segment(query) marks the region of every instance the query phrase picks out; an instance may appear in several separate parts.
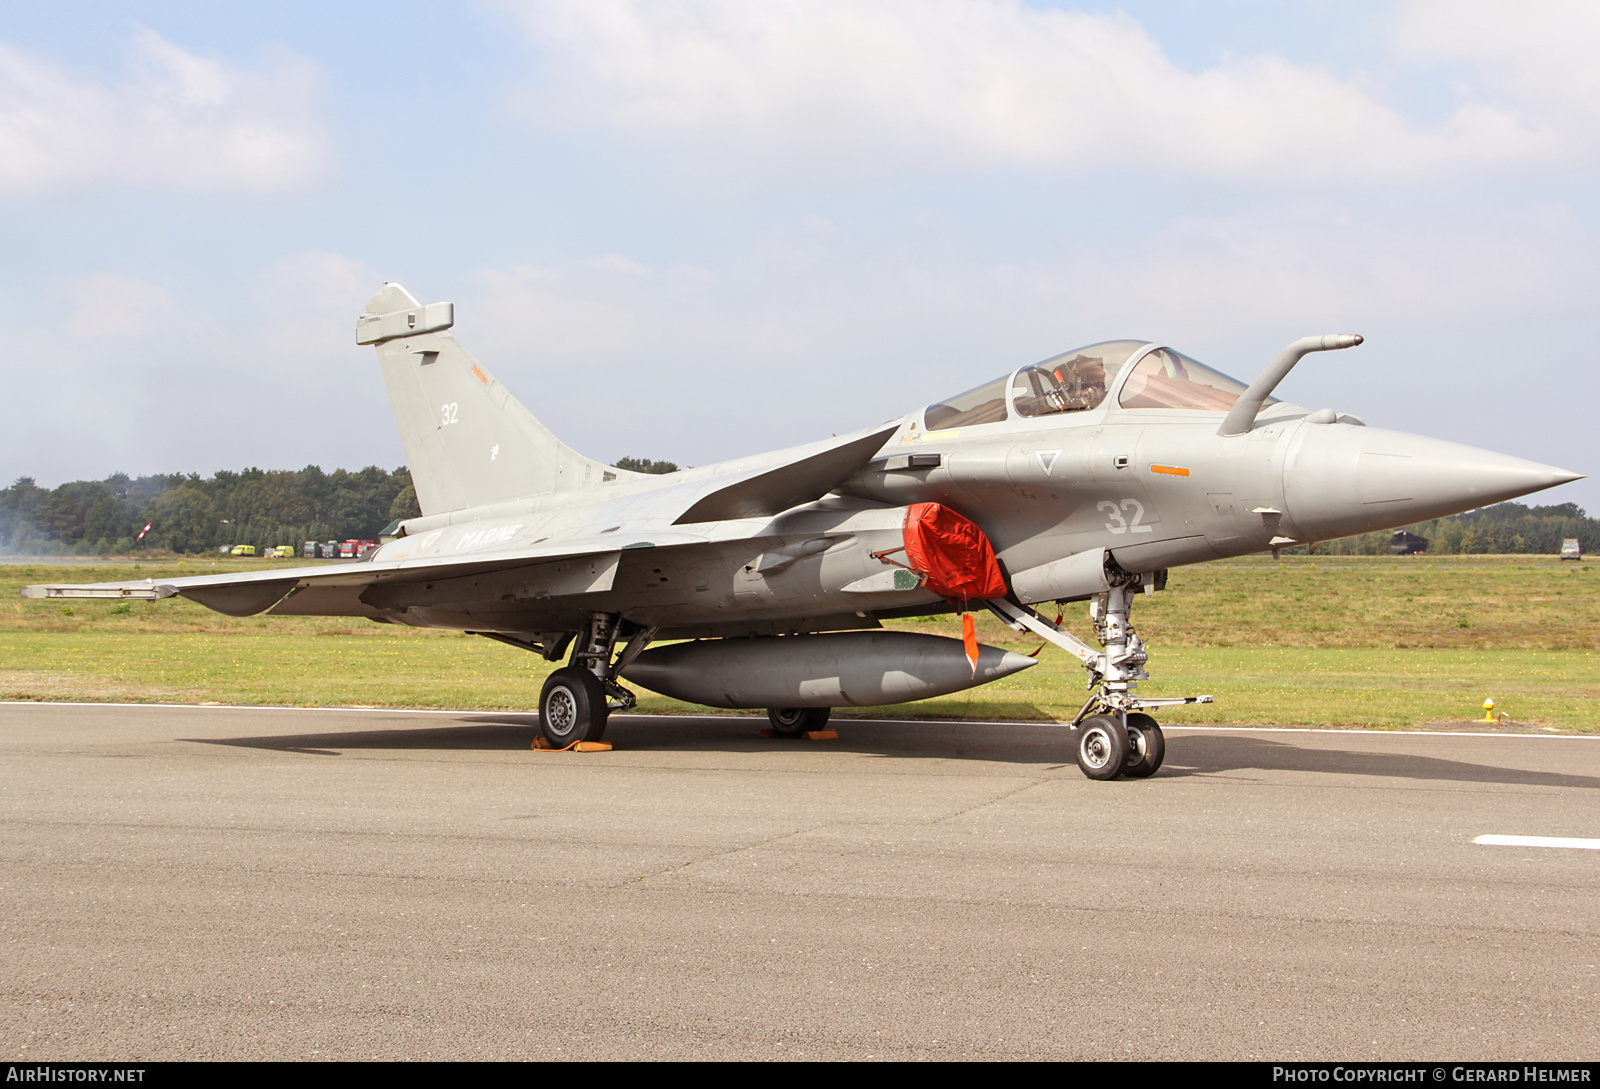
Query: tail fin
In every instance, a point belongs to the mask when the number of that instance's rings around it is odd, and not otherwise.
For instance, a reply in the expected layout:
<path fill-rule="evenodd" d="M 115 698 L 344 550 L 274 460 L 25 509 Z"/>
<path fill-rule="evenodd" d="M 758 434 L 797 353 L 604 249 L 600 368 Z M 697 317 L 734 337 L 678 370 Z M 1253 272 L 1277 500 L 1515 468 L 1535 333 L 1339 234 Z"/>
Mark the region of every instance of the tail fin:
<path fill-rule="evenodd" d="M 446 332 L 454 323 L 453 303 L 421 304 L 399 284 L 387 283 L 367 304 L 357 323 L 357 344 L 375 344 L 422 512 L 427 515 L 597 485 L 630 474 L 583 457 L 557 439 Z"/>

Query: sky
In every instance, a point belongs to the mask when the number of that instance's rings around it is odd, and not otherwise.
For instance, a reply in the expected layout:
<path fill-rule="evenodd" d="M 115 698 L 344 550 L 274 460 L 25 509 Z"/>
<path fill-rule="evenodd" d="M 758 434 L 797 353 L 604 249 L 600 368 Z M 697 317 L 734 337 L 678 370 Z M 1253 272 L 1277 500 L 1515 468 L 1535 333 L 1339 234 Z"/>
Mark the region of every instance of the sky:
<path fill-rule="evenodd" d="M 625 455 L 700 465 L 866 427 L 1078 345 L 1128 336 L 1163 342 L 1248 382 L 1290 341 L 1310 333 L 1361 332 L 1364 347 L 1307 357 L 1278 391 L 1295 402 L 1585 472 L 1600 472 L 1594 421 L 1600 371 L 1600 65 L 1600 4 L 1547 0 L 1051 3 L 1008 0 L 655 0 L 214 4 L 67 0 L 7 7 L 0 35 L 0 310 L 7 331 L 0 477 L 56 484 L 112 474 L 404 464 L 373 351 L 354 345 L 354 316 L 384 281 L 399 281 L 423 302 L 454 301 L 460 341 L 570 446 L 608 462 Z M 1600 509 L 1600 482 L 1584 480 L 1534 498 Z"/>

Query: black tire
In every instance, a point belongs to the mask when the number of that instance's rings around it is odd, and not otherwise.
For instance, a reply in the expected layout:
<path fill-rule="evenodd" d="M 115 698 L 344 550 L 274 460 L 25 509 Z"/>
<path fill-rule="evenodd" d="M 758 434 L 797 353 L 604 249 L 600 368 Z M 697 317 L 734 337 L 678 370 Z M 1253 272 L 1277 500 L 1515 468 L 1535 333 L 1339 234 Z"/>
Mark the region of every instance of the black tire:
<path fill-rule="evenodd" d="M 825 728 L 831 715 L 831 707 L 817 708 L 768 708 L 767 713 L 772 730 L 778 737 L 797 738 L 807 732 L 818 731 Z"/>
<path fill-rule="evenodd" d="M 1096 780 L 1111 780 L 1122 774 L 1127 764 L 1130 747 L 1128 733 L 1116 719 L 1109 715 L 1097 714 L 1086 718 L 1079 726 L 1077 732 L 1077 761 L 1081 770 L 1088 778 Z"/>
<path fill-rule="evenodd" d="M 1128 761 L 1123 770 L 1124 775 L 1134 778 L 1145 778 L 1153 775 L 1163 764 L 1165 752 L 1164 735 L 1155 719 L 1147 714 L 1135 712 L 1128 714 L 1127 720 L 1130 749 Z"/>
<path fill-rule="evenodd" d="M 577 741 L 599 741 L 604 734 L 609 710 L 600 681 L 590 671 L 572 667 L 563 667 L 550 674 L 543 687 L 540 700 L 540 732 L 554 747 L 563 748 Z"/>

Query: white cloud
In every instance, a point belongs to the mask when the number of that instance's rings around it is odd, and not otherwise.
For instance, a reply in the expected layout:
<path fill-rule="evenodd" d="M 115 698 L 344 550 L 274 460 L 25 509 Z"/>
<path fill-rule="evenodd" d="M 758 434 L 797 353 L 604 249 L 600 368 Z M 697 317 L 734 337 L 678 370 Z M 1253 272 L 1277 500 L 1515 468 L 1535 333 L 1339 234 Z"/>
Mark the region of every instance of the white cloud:
<path fill-rule="evenodd" d="M 102 272 L 67 279 L 58 288 L 59 295 L 71 304 L 71 313 L 63 329 L 74 337 L 88 339 L 107 337 L 128 338 L 140 337 L 163 325 L 180 324 L 187 319 L 169 291 L 151 282 L 120 273 Z"/>
<path fill-rule="evenodd" d="M 1489 317 L 1504 322 L 1593 314 L 1600 290 L 1584 270 L 1600 259 L 1600 247 L 1562 211 L 1484 210 L 1476 222 L 1464 225 L 1455 215 L 1413 206 L 1357 217 L 1338 207 L 1316 202 L 1296 202 L 1218 218 L 1182 217 L 1155 235 L 1124 245 L 1074 253 L 1055 263 L 1013 268 L 1017 289 L 1036 299 L 1071 299 L 1071 311 L 1140 335 L 1230 341 L 1262 329 L 1281 329 L 1284 336 L 1337 331 L 1363 331 L 1363 327 L 1457 328 Z"/>
<path fill-rule="evenodd" d="M 837 173 L 852 177 L 940 168 L 961 170 L 1022 169 L 1108 180 L 1138 170 L 1276 185 L 1311 181 L 1368 183 L 1428 176 L 1453 168 L 1551 160 L 1565 152 L 1560 134 L 1525 122 L 1510 110 L 1468 95 L 1441 125 L 1418 127 L 1377 97 L 1365 82 L 1268 55 L 1240 58 L 1196 73 L 1181 68 L 1131 17 L 1030 8 L 1014 0 L 677 0 L 587 0 L 582 4 L 505 0 L 542 56 L 542 84 L 526 104 L 551 123 L 606 126 L 623 136 L 668 149 L 703 176 Z"/>
<path fill-rule="evenodd" d="M 1362 351 L 1304 368 L 1290 393 L 1389 423 L 1473 442 L 1474 417 L 1459 412 L 1462 399 L 1494 399 L 1508 432 L 1546 430 L 1549 401 L 1506 377 L 1538 362 L 1541 385 L 1564 390 L 1560 411 L 1578 415 L 1600 390 L 1577 355 L 1552 350 L 1600 301 L 1600 290 L 1585 271 L 1600 260 L 1600 248 L 1561 211 L 1492 210 L 1466 225 L 1451 212 L 1417 205 L 1359 218 L 1326 201 L 1292 201 L 1220 217 L 1186 217 L 1142 238 L 1086 242 L 1031 259 L 975 259 L 947 233 L 885 249 L 832 225 L 796 222 L 711 265 L 658 267 L 646 278 L 577 258 L 555 266 L 484 270 L 476 287 L 457 288 L 457 337 L 568 443 L 607 461 L 626 453 L 700 464 L 868 425 L 1021 365 L 1096 340 L 1128 336 L 1162 339 L 1248 381 L 1290 340 L 1313 333 L 1356 331 L 1370 337 Z M 410 285 L 429 300 L 451 293 Z M 1551 329 L 1549 345 L 1525 334 Z"/>
<path fill-rule="evenodd" d="M 1146 236 L 1079 242 L 1048 257 L 977 259 L 950 233 L 888 248 L 868 246 L 845 232 L 775 231 L 713 265 L 653 269 L 647 278 L 580 259 L 556 266 L 482 270 L 479 289 L 459 292 L 457 334 L 492 367 L 513 358 L 561 368 L 610 367 L 689 377 L 713 374 L 747 389 L 787 380 L 778 372 L 794 368 L 861 384 L 879 367 L 900 371 L 899 385 L 934 370 L 955 384 L 1091 340 L 1124 336 L 1168 337 L 1178 346 L 1306 335 L 1325 324 L 1439 330 L 1478 323 L 1576 320 L 1600 307 L 1600 285 L 1585 271 L 1600 263 L 1600 245 L 1561 208 L 1486 210 L 1473 222 L 1416 204 L 1358 217 L 1327 201 L 1291 201 L 1222 216 L 1185 216 Z"/>
<path fill-rule="evenodd" d="M 1600 53 L 1600 6 L 1589 0 L 1530 0 L 1513 4 L 1493 0 L 1407 0 L 1395 19 L 1394 45 L 1412 58 L 1465 62 L 1489 92 L 1549 119 L 1566 140 L 1593 147 L 1596 121 L 1600 121 L 1600 67 L 1594 60 Z"/>
<path fill-rule="evenodd" d="M 234 315 L 239 328 L 260 329 L 260 339 L 273 366 L 289 372 L 326 374 L 329 366 L 349 367 L 366 358 L 368 351 L 355 346 L 355 319 L 366 300 L 380 288 L 383 278 L 367 264 L 341 254 L 324 251 L 305 251 L 280 258 L 265 271 L 254 291 L 255 313 Z"/>
<path fill-rule="evenodd" d="M 576 257 L 550 266 L 488 269 L 467 283 L 407 282 L 419 299 L 457 302 L 457 337 L 566 442 L 608 461 L 627 453 L 697 464 L 796 443 L 886 419 L 1022 364 L 1093 340 L 1132 335 L 1164 340 L 1248 381 L 1287 341 L 1312 332 L 1353 331 L 1369 335 L 1367 347 L 1301 367 L 1285 395 L 1405 428 L 1585 467 L 1553 442 L 1586 442 L 1585 412 L 1600 390 L 1573 338 L 1573 316 L 1595 313 L 1598 248 L 1562 214 L 1502 210 L 1464 228 L 1448 213 L 1416 208 L 1359 221 L 1326 202 L 1288 202 L 1249 214 L 1182 220 L 1143 239 L 1086 244 L 1033 260 L 976 260 L 942 236 L 884 250 L 829 222 L 800 218 L 713 265 L 657 265 L 641 276 L 627 263 Z M 59 282 L 21 313 L 12 400 L 31 407 L 0 432 L 0 465 L 51 482 L 112 472 L 262 466 L 398 464 L 402 457 L 373 351 L 353 345 L 353 318 L 381 278 L 361 262 L 336 252 L 288 254 L 224 291 L 103 272 Z M 1486 425 L 1510 437 L 1502 444 L 1477 433 Z"/>
<path fill-rule="evenodd" d="M 354 345 L 354 317 L 380 281 L 358 262 L 335 253 L 311 252 L 289 255 L 265 268 L 248 270 L 226 291 L 102 270 L 48 284 L 10 329 L 25 364 L 6 373 L 11 398 L 31 407 L 0 430 L 0 468 L 53 485 L 67 479 L 98 479 L 115 470 L 139 473 L 268 467 L 394 465 L 404 460 L 373 351 Z"/>
<path fill-rule="evenodd" d="M 310 60 L 280 51 L 259 69 L 243 70 L 186 51 L 148 30 L 139 30 L 132 41 L 130 73 L 119 85 L 109 85 L 79 76 L 43 58 L 0 43 L 0 196 L 32 196 L 85 189 L 156 187 L 188 192 L 218 191 L 271 194 L 302 189 L 324 171 L 330 154 L 314 113 L 320 79 Z"/>
<path fill-rule="evenodd" d="M 640 264 L 620 255 L 611 254 L 592 259 L 588 264 L 598 270 L 617 272 L 641 276 L 649 274 L 649 269 Z"/>

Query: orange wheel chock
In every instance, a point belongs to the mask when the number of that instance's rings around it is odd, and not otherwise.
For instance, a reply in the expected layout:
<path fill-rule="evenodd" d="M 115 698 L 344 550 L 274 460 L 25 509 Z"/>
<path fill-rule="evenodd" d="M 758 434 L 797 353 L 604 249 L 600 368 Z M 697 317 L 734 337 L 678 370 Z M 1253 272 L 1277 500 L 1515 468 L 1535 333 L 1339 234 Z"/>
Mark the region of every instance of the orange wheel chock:
<path fill-rule="evenodd" d="M 533 751 L 550 752 L 556 753 L 569 751 L 584 752 L 600 752 L 613 751 L 613 744 L 604 742 L 578 741 L 561 748 L 554 747 L 547 739 L 541 735 L 535 737 L 530 747 Z"/>

